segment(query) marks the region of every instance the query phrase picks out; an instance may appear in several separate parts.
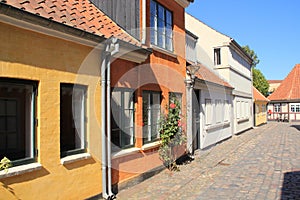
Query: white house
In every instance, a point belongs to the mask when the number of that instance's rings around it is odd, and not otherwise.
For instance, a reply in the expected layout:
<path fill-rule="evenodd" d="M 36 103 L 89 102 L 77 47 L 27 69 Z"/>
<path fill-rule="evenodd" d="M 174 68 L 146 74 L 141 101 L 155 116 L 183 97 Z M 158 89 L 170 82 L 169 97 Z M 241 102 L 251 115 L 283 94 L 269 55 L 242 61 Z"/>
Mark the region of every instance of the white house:
<path fill-rule="evenodd" d="M 244 52 L 239 44 L 232 38 L 219 32 L 192 16 L 186 13 L 185 16 L 185 21 L 187 33 L 186 58 L 192 62 L 197 62 L 208 68 L 220 78 L 231 86 L 232 91 L 228 90 L 231 87 L 224 87 L 221 92 L 212 87 L 208 87 L 208 97 L 205 97 L 204 91 L 201 97 L 200 118 L 203 114 L 203 117 L 200 121 L 205 125 L 200 126 L 200 131 L 201 132 L 207 135 L 203 138 L 211 138 L 207 145 L 230 136 L 244 131 L 253 127 L 253 115 L 252 110 L 253 102 L 252 98 L 253 94 L 252 87 L 252 72 L 251 68 L 252 60 L 250 56 Z M 230 126 L 223 135 L 222 138 L 219 133 L 213 136 L 216 131 L 219 124 L 224 130 L 224 126 Z M 230 123 L 225 123 L 228 116 L 226 112 L 224 112 L 226 109 L 225 103 L 230 103 L 229 113 Z M 193 44 L 192 45 L 193 38 L 196 43 L 194 45 L 195 53 L 188 53 L 192 52 Z M 215 95 L 215 91 L 219 91 L 219 96 Z M 218 104 L 222 101 L 222 109 Z M 195 83 L 195 88 L 197 88 L 197 80 Z M 206 147 L 205 143 L 201 148 Z M 220 94 L 224 97 L 220 98 Z"/>

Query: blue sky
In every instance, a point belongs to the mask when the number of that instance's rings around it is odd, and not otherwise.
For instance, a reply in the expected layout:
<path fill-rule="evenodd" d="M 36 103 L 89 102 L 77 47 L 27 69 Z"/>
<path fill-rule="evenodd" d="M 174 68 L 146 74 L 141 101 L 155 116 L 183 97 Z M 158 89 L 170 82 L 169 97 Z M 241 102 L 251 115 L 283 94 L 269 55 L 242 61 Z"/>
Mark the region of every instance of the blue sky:
<path fill-rule="evenodd" d="M 267 79 L 277 80 L 284 79 L 295 65 L 300 62 L 300 17 L 299 13 L 300 5 L 300 0 L 213 0 L 195 0 L 185 11 L 194 16 L 215 29 L 235 39 L 241 46 L 248 45 L 256 52 L 260 61 L 256 68 L 260 69 Z"/>

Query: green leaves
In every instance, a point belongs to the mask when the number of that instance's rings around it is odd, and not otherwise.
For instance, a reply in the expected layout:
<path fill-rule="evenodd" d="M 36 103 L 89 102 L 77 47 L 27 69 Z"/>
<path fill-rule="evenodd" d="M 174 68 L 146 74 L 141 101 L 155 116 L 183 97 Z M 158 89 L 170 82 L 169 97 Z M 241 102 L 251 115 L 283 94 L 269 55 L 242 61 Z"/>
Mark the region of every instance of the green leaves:
<path fill-rule="evenodd" d="M 9 167 L 13 166 L 12 165 L 11 162 L 8 158 L 4 157 L 0 162 L 0 171 L 4 170 L 7 171 Z"/>
<path fill-rule="evenodd" d="M 159 154 L 160 158 L 164 163 L 164 165 L 168 167 L 171 170 L 178 170 L 178 168 L 176 164 L 176 155 L 174 155 L 173 151 L 172 151 L 175 146 L 180 145 L 185 141 L 185 136 L 184 138 L 181 126 L 180 105 L 179 101 L 174 97 L 172 97 L 170 101 L 170 104 L 168 108 L 168 114 L 165 116 L 160 119 L 162 119 L 160 123 L 160 130 L 159 128 L 160 133 L 161 145 L 159 149 Z"/>
<path fill-rule="evenodd" d="M 265 96 L 269 95 L 268 94 L 269 84 L 268 82 L 262 73 L 259 69 L 253 68 L 253 86 L 258 90 Z"/>

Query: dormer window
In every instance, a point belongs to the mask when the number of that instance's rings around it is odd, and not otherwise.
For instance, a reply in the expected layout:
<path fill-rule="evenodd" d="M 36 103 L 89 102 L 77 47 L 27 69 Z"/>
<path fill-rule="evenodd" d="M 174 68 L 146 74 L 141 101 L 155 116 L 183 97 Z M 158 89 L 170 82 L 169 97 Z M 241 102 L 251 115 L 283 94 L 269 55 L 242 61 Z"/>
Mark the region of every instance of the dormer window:
<path fill-rule="evenodd" d="M 153 0 L 151 0 L 150 11 L 151 16 L 150 18 L 151 34 L 151 44 L 155 45 L 161 48 L 165 49 L 169 51 L 173 51 L 173 19 L 172 12 L 167 9 L 160 4 Z"/>
<path fill-rule="evenodd" d="M 219 48 L 215 48 L 214 51 L 214 64 L 216 65 L 220 65 L 221 63 L 221 49 Z"/>

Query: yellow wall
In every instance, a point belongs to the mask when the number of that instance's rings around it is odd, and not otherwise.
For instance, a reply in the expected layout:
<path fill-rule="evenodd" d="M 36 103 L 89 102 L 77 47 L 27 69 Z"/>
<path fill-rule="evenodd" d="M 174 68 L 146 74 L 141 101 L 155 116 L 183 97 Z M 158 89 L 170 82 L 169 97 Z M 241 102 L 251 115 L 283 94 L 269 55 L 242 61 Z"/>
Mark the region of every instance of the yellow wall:
<path fill-rule="evenodd" d="M 263 124 L 267 122 L 267 107 L 266 109 L 267 102 L 255 101 L 255 126 L 257 126 Z M 262 110 L 262 106 L 266 107 L 265 108 L 265 110 Z"/>
<path fill-rule="evenodd" d="M 101 147 L 100 116 L 100 88 L 99 81 L 100 52 L 91 52 L 92 48 L 70 42 L 8 25 L 0 22 L 0 77 L 34 80 L 38 82 L 37 111 L 37 117 L 39 121 L 36 133 L 36 146 L 39 152 L 37 160 L 42 166 L 42 169 L 21 175 L 0 179 L 0 199 L 81 199 L 101 193 Z M 78 161 L 65 165 L 60 164 L 60 83 L 78 83 L 88 86 L 87 103 L 87 150 L 93 157 L 80 161 Z"/>

